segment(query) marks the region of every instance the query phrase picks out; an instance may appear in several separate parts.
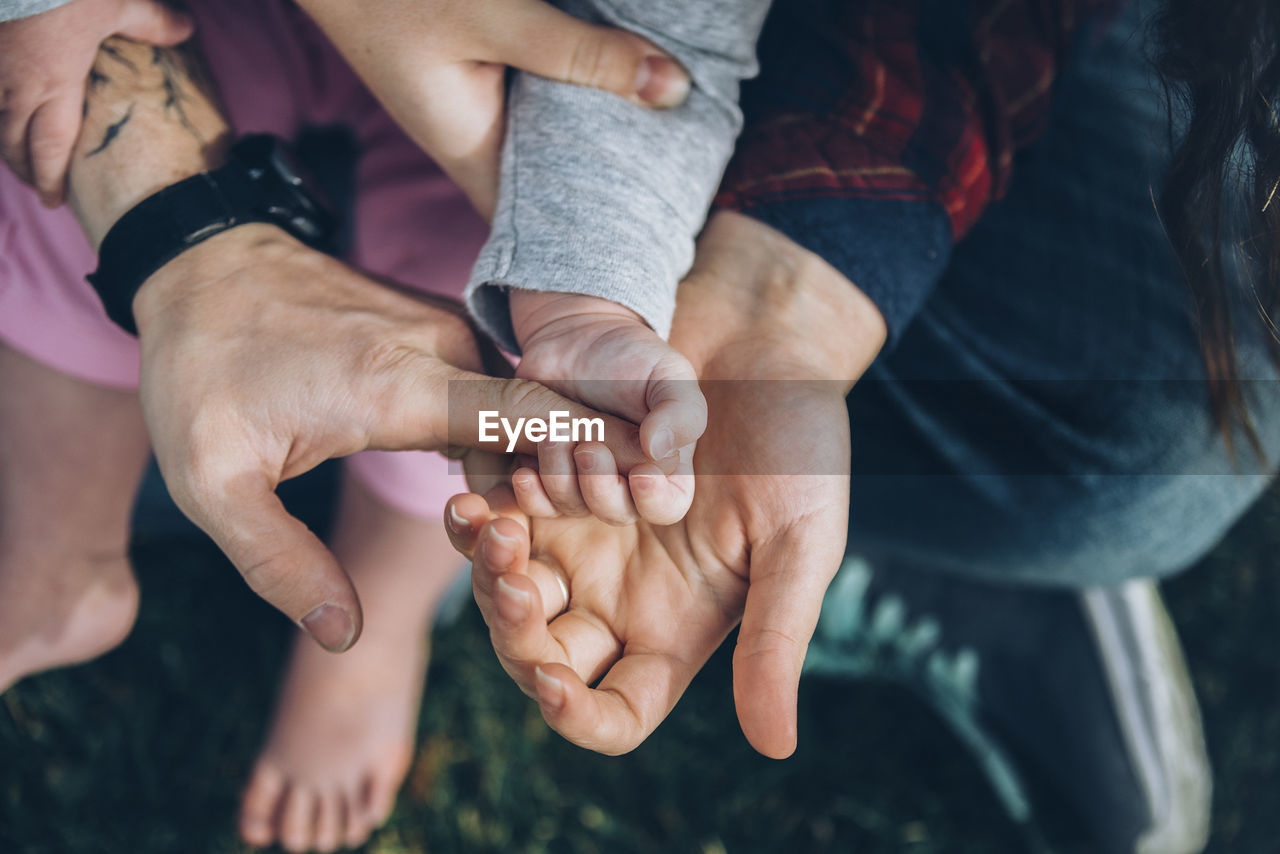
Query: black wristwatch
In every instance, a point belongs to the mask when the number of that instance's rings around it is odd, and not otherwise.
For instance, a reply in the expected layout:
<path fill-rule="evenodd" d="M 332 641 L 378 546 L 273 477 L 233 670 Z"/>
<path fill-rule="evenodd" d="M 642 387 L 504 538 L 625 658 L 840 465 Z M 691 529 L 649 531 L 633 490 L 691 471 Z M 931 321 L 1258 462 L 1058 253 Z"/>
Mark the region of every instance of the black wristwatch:
<path fill-rule="evenodd" d="M 132 308 L 135 295 L 149 276 L 186 250 L 226 230 L 248 223 L 272 223 L 313 248 L 331 252 L 337 221 L 323 202 L 306 186 L 282 141 L 270 135 L 245 135 L 231 147 L 227 164 L 171 185 L 140 202 L 113 225 L 100 245 L 98 269 L 87 278 L 102 300 L 109 318 L 133 335 L 137 334 Z"/>

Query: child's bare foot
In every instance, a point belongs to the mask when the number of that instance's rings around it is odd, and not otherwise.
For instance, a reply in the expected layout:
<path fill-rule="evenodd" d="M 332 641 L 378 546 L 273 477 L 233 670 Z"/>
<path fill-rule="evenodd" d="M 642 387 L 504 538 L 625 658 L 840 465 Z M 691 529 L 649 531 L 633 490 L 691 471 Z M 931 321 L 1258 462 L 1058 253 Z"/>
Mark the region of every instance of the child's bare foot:
<path fill-rule="evenodd" d="M 138 607 L 138 588 L 125 555 L 70 555 L 53 552 L 38 556 L 41 562 L 27 561 L 7 552 L 0 564 L 0 694 L 27 675 L 88 661 L 114 648 L 126 638 L 134 623 Z"/>
<path fill-rule="evenodd" d="M 351 575 L 364 608 L 366 626 L 354 648 L 334 656 L 303 636 L 296 640 L 271 730 L 243 796 L 239 832 L 248 844 L 264 847 L 277 842 L 290 851 L 327 851 L 360 845 L 389 816 L 398 790 L 410 764 L 428 658 L 427 643 L 434 608 L 452 580 L 455 560 L 442 523 L 409 517 L 382 504 L 352 477 L 346 476 L 334 545 L 335 553 Z"/>
<path fill-rule="evenodd" d="M 28 674 L 92 659 L 119 644 L 132 628 L 138 605 L 138 589 L 126 556 L 131 506 L 149 452 L 137 395 L 81 383 L 0 345 L 0 541 L 0 693 Z"/>

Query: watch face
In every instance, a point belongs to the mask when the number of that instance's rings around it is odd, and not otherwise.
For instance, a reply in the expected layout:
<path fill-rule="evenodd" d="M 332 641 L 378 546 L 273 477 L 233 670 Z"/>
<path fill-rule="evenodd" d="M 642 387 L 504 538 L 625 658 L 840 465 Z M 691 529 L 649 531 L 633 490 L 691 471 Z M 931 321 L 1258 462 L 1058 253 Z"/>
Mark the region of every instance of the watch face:
<path fill-rule="evenodd" d="M 319 246 L 328 241 L 336 227 L 335 217 L 312 189 L 316 183 L 306 181 L 286 147 L 277 138 L 267 135 L 250 135 L 239 140 L 232 149 L 233 156 L 246 166 L 250 178 L 260 189 L 263 208 L 270 218 L 307 243 Z"/>

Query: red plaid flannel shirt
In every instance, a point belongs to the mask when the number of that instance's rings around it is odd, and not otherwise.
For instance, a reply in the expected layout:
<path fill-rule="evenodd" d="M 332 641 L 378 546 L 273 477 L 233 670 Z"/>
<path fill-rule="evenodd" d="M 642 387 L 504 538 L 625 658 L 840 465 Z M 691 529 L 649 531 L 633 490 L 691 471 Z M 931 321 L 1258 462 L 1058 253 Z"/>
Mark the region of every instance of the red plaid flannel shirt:
<path fill-rule="evenodd" d="M 942 271 L 952 244 L 964 236 L 1008 186 L 1017 152 L 1038 137 L 1047 126 L 1054 83 L 1070 56 L 1083 24 L 1107 20 L 1119 2 L 1110 0 L 779 0 L 760 45 L 762 76 L 743 91 L 747 123 L 715 203 L 759 217 L 823 256 L 878 302 L 894 335 L 906 324 Z"/>

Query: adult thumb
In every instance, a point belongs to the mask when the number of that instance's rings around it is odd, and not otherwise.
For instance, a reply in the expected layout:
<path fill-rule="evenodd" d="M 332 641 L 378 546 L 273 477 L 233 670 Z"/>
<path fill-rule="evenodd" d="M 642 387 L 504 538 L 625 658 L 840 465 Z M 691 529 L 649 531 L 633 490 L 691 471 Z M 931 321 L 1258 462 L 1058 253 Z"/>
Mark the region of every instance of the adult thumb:
<path fill-rule="evenodd" d="M 523 0 L 515 4 L 511 15 L 493 23 L 489 37 L 498 52 L 491 59 L 547 78 L 608 91 L 647 106 L 666 108 L 684 103 L 690 88 L 690 79 L 679 63 L 639 36 L 621 30 L 582 21 L 540 0 Z"/>
<path fill-rule="evenodd" d="M 122 36 L 144 43 L 167 47 L 179 44 L 191 37 L 195 26 L 189 17 L 155 0 L 128 0 L 122 9 L 116 33 Z"/>
<path fill-rule="evenodd" d="M 795 527 L 752 551 L 749 589 L 733 659 L 733 681 L 735 704 L 743 733 L 757 751 L 772 758 L 785 758 L 795 750 L 797 736 L 796 710 L 799 679 L 808 645 L 818 622 L 825 591 L 839 567 L 845 537 L 818 529 L 816 524 Z"/>
<path fill-rule="evenodd" d="M 259 472 L 246 471 L 222 477 L 208 470 L 197 475 L 182 471 L 164 473 L 171 493 L 181 510 L 212 538 L 239 571 L 252 590 L 295 622 L 325 648 L 334 652 L 344 651 L 356 641 L 363 626 L 359 600 L 351 581 L 327 547 L 301 521 L 289 514 L 275 493 L 273 481 Z M 227 620 L 229 632 L 236 620 Z"/>

